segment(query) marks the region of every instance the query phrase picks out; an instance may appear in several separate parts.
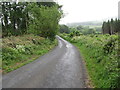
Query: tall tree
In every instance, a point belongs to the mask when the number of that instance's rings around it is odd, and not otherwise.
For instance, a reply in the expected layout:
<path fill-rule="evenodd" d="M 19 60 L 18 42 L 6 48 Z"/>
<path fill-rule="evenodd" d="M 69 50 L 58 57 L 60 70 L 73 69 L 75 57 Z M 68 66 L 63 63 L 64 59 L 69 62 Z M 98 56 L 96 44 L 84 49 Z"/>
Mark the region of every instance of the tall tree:
<path fill-rule="evenodd" d="M 47 38 L 51 38 L 55 37 L 56 34 L 58 30 L 58 23 L 61 17 L 62 13 L 61 6 L 54 2 L 28 2 L 17 2 L 19 3 L 13 2 L 2 2 L 2 22 L 3 32 L 3 36 L 16 35 L 20 35 L 28 33 L 33 33 L 38 34 L 42 36 Z"/>
<path fill-rule="evenodd" d="M 118 19 L 113 20 L 112 18 L 110 22 L 109 19 L 107 22 L 103 22 L 102 28 L 103 34 L 110 34 L 111 35 L 119 32 L 120 28 L 120 24 Z"/>

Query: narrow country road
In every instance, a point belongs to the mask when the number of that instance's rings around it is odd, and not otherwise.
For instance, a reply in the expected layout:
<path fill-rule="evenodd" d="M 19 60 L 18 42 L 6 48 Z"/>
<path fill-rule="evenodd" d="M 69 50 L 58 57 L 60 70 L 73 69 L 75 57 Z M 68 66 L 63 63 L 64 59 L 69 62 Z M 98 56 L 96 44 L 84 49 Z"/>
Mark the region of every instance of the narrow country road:
<path fill-rule="evenodd" d="M 22 67 L 5 75 L 3 75 L 2 80 L 2 87 L 5 88 L 85 88 L 86 86 L 85 82 L 86 76 L 85 69 L 80 55 L 79 52 L 76 47 L 75 47 L 71 44 L 60 37 L 58 35 L 57 37 L 59 44 L 55 48 L 45 55 L 39 58 L 33 62 Z"/>

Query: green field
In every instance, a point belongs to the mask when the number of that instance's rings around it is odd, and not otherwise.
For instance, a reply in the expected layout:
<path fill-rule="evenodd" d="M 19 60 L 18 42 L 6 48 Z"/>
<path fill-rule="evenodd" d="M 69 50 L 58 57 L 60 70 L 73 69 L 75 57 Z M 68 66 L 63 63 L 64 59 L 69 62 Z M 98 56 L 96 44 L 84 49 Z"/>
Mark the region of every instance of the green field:
<path fill-rule="evenodd" d="M 90 28 L 101 28 L 103 26 L 101 25 L 89 25 Z"/>

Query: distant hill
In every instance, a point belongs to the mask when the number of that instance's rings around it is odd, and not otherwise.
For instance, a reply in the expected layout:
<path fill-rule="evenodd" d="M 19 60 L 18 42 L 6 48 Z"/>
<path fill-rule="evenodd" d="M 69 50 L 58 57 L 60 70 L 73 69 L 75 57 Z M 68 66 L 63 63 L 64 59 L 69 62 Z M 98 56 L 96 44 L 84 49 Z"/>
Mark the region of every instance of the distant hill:
<path fill-rule="evenodd" d="M 87 22 L 83 22 L 71 23 L 67 23 L 67 26 L 71 27 L 76 26 L 82 25 L 83 26 L 101 26 L 103 22 L 101 21 L 91 21 Z"/>

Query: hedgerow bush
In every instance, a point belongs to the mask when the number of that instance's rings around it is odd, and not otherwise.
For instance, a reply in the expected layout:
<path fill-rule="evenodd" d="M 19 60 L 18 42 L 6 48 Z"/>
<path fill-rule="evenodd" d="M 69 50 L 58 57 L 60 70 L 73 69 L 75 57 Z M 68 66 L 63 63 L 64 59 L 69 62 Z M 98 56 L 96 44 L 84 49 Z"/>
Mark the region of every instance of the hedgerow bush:
<path fill-rule="evenodd" d="M 85 60 L 86 64 L 91 80 L 96 88 L 120 88 L 120 80 L 119 82 L 120 74 L 120 69 L 118 65 L 119 65 L 118 50 L 118 36 L 116 35 L 88 35 L 74 36 L 73 38 L 69 37 L 69 35 L 62 35 L 60 36 L 69 41 L 78 47 Z"/>

